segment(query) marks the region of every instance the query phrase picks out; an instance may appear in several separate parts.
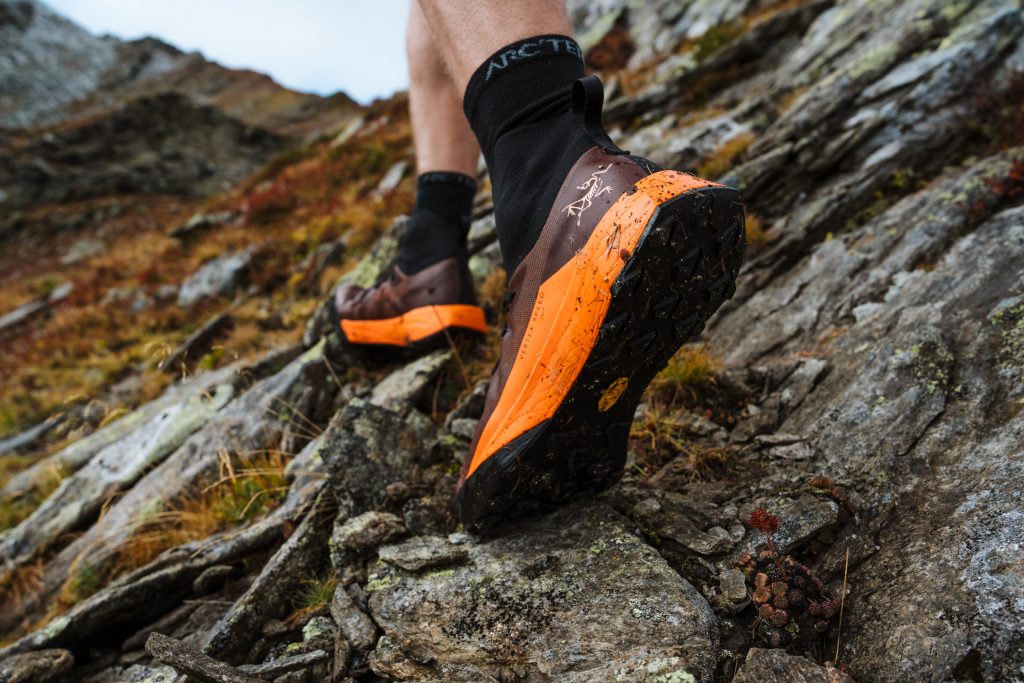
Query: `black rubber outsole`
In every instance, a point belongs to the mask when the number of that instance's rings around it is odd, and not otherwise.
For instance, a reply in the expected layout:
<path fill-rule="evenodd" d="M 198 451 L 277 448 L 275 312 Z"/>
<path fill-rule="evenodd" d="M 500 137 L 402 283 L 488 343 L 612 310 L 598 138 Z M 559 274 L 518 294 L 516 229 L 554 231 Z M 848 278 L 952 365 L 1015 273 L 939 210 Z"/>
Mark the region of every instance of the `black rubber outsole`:
<path fill-rule="evenodd" d="M 553 510 L 575 496 L 601 491 L 620 479 L 625 465 L 627 441 L 637 406 L 647 386 L 683 343 L 700 333 L 713 313 L 735 293 L 735 282 L 746 246 L 743 205 L 736 189 L 713 187 L 683 193 L 659 207 L 613 286 L 611 304 L 585 366 L 554 415 L 508 444 L 481 464 L 459 489 L 455 498 L 463 524 L 472 531 L 485 534 L 521 518 Z"/>

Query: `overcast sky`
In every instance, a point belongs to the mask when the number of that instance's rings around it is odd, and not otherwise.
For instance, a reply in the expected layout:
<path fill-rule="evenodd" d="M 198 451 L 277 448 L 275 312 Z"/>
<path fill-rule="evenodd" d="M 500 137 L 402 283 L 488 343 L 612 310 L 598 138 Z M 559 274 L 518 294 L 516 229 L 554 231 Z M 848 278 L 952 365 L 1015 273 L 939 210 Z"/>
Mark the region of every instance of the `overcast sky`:
<path fill-rule="evenodd" d="M 44 0 L 49 6 L 93 32 L 131 39 L 152 35 L 186 51 L 197 50 L 212 60 L 233 68 L 248 68 L 267 73 L 286 87 L 326 95 L 341 90 L 363 103 L 408 87 L 404 48 L 404 32 L 409 0 L 375 0 L 369 3 L 339 0 Z"/>

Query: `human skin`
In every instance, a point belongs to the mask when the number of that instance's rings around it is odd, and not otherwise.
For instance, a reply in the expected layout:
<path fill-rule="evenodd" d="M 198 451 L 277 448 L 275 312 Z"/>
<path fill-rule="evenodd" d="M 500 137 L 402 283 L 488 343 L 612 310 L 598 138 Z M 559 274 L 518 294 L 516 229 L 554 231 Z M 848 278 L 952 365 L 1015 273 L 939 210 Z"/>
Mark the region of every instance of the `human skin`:
<path fill-rule="evenodd" d="M 410 4 L 410 12 L 406 36 L 406 43 L 410 80 L 409 104 L 418 174 L 434 171 L 452 171 L 475 177 L 480 150 L 476 139 L 467 122 L 462 105 L 462 91 L 457 89 L 448 71 L 422 10 L 416 1 Z"/>

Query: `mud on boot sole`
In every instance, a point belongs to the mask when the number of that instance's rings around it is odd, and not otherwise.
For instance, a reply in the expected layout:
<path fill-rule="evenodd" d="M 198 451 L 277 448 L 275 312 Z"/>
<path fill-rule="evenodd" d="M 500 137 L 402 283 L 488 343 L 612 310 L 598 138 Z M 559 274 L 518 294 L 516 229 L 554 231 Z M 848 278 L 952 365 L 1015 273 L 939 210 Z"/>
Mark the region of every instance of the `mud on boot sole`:
<path fill-rule="evenodd" d="M 621 476 L 625 463 L 627 440 L 637 406 L 647 386 L 684 343 L 700 333 L 713 313 L 735 293 L 735 282 L 745 250 L 744 209 L 737 191 L 719 185 L 685 192 L 659 206 L 611 288 L 612 298 L 594 345 L 580 373 L 552 417 L 531 428 L 490 455 L 463 483 L 456 498 L 462 520 L 470 530 L 487 533 L 515 520 L 554 509 L 575 496 L 597 492 L 615 483 Z"/>

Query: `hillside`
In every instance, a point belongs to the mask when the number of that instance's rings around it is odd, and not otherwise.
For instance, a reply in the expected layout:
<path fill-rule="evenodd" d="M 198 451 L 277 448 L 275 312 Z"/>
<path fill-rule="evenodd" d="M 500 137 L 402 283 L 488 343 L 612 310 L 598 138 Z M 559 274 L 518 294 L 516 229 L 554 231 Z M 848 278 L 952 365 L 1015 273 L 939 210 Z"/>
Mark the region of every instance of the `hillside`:
<path fill-rule="evenodd" d="M 233 72 L 152 41 L 128 44 L 91 36 L 32 2 L 0 2 L 0 39 L 35 70 L 15 73 L 0 60 L 0 85 L 26 98 L 0 109 L 0 490 L 0 680 L 19 681 L 311 681 L 1012 681 L 1024 676 L 1021 494 L 1024 476 L 1024 9 L 1018 0 L 571 1 L 587 62 L 607 83 L 606 122 L 623 148 L 740 188 L 747 203 L 747 259 L 734 297 L 653 383 L 632 427 L 627 473 L 611 491 L 484 539 L 459 529 L 450 499 L 494 363 L 504 287 L 486 177 L 475 205 L 471 266 L 495 335 L 408 361 L 342 350 L 327 333 L 323 301 L 339 280 L 371 283 L 391 257 L 412 199 L 411 140 L 404 94 L 364 107 L 291 93 L 255 74 Z M 45 98 L 32 89 L 68 71 L 77 75 Z M 628 337 L 623 340 L 641 353 L 652 340 Z"/>

